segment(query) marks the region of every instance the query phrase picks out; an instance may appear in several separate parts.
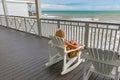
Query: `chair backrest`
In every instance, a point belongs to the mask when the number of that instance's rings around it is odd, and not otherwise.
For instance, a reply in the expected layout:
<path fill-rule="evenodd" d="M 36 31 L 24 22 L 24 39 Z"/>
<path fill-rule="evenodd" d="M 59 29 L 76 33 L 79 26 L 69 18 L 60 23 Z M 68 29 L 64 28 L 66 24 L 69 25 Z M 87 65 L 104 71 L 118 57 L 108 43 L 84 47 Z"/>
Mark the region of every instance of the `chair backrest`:
<path fill-rule="evenodd" d="M 64 39 L 61 38 L 56 36 L 50 36 L 52 35 L 49 36 L 52 41 L 52 45 L 57 49 L 61 56 L 64 56 L 64 50 L 65 48 Z"/>
<path fill-rule="evenodd" d="M 97 71 L 103 74 L 108 74 L 106 75 L 110 74 L 114 66 L 113 65 L 109 65 L 108 62 L 110 63 L 111 62 L 115 62 L 118 58 L 118 53 L 116 52 L 104 50 L 99 49 L 95 48 L 90 48 L 88 49 L 89 55 L 90 56 L 97 61 L 92 61 L 92 63 L 95 69 L 95 71 Z"/>

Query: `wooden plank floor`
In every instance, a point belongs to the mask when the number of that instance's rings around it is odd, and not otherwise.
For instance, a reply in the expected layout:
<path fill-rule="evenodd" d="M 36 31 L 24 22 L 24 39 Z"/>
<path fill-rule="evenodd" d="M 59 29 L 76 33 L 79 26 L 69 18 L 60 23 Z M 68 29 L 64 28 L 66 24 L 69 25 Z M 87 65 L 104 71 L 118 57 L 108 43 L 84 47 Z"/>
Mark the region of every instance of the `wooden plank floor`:
<path fill-rule="evenodd" d="M 48 40 L 44 38 L 39 38 L 35 36 L 21 32 L 5 28 L 0 26 L 0 80 L 82 80 L 83 75 L 83 71 L 84 63 L 81 63 L 76 69 L 69 73 L 63 76 L 60 75 L 60 73 L 62 69 L 62 60 L 61 62 L 50 67 L 49 68 L 45 66 L 45 64 L 48 60 L 48 50 L 47 44 Z M 96 74 L 92 74 L 92 75 L 89 80 L 112 80 L 104 77 Z M 53 52 L 55 52 L 54 50 Z"/>

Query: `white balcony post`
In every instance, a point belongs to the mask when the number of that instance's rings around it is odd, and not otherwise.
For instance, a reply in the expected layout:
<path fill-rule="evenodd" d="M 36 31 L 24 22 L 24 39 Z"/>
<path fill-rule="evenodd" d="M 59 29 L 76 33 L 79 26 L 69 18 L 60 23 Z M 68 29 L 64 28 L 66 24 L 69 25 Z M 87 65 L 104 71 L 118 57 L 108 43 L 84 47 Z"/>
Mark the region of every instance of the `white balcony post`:
<path fill-rule="evenodd" d="M 38 28 L 38 32 L 39 36 L 42 36 L 41 29 L 41 20 L 40 22 L 41 14 L 41 4 L 40 0 L 35 0 L 36 12 L 37 18 Z"/>
<path fill-rule="evenodd" d="M 6 0 L 2 0 L 2 3 L 4 12 L 6 23 L 7 28 L 8 26 L 8 18 L 7 20 L 8 11 L 7 7 Z"/>

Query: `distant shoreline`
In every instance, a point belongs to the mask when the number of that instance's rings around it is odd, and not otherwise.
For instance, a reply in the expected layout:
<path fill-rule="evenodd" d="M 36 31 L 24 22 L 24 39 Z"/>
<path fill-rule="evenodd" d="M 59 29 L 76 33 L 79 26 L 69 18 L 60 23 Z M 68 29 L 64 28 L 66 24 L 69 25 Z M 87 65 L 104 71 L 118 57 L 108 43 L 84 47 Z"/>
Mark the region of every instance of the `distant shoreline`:
<path fill-rule="evenodd" d="M 114 21 L 118 22 L 119 21 L 120 23 L 120 11 L 116 10 L 118 11 L 114 10 L 116 11 L 42 11 L 43 17 L 52 18 L 68 19 L 79 20 L 88 20 L 103 21 L 110 21 L 108 22 L 112 21 L 116 22 Z"/>

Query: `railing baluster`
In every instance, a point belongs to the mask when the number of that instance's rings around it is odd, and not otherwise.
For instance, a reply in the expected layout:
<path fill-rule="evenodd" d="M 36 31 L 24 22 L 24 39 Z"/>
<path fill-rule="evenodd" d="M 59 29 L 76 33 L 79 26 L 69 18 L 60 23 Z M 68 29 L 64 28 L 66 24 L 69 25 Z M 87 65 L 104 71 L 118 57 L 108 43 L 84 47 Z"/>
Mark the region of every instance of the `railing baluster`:
<path fill-rule="evenodd" d="M 71 31 L 71 40 L 73 40 L 73 36 L 72 38 L 73 33 L 72 28 L 73 30 L 72 25 L 73 24 L 70 25 Z"/>
<path fill-rule="evenodd" d="M 70 34 L 69 36 L 70 32 L 70 26 L 68 26 L 68 35 L 67 33 L 68 37 L 68 40 L 70 40 Z"/>
<path fill-rule="evenodd" d="M 54 33 L 54 26 L 53 26 L 53 23 L 52 26 L 51 26 L 52 28 L 51 28 L 51 34 L 53 34 Z M 53 27 L 52 26 L 53 26 Z"/>
<path fill-rule="evenodd" d="M 80 28 L 82 27 L 79 26 L 78 29 L 79 30 L 78 33 L 79 37 L 78 35 L 78 42 L 82 43 L 81 42 L 81 40 L 80 37 L 81 39 L 80 31 L 81 33 Z M 78 24 L 79 25 L 79 22 Z"/>
<path fill-rule="evenodd" d="M 94 42 L 93 46 L 95 49 L 96 41 L 96 28 L 94 28 Z"/>
<path fill-rule="evenodd" d="M 115 34 L 113 46 L 113 52 L 115 48 L 116 43 L 115 45 L 116 42 L 117 30 L 115 30 Z"/>
<path fill-rule="evenodd" d="M 104 29 L 100 29 L 102 30 L 101 41 L 101 47 L 100 47 L 102 50 L 103 42 L 103 37 Z"/>
<path fill-rule="evenodd" d="M 108 35 L 107 37 L 108 31 L 108 24 L 106 30 L 105 41 L 104 50 L 106 50 L 106 47 L 107 39 Z"/>
<path fill-rule="evenodd" d="M 92 28 L 90 28 L 91 32 L 90 33 L 90 47 L 92 47 Z"/>
<path fill-rule="evenodd" d="M 2 22 L 1 24 L 2 20 L 0 15 L 0 25 L 2 25 Z"/>
<path fill-rule="evenodd" d="M 73 37 L 72 35 L 73 39 L 74 41 L 75 39 L 75 27 L 72 22 L 72 31 Z"/>
<path fill-rule="evenodd" d="M 26 20 L 26 18 L 24 18 L 25 30 L 27 32 Z"/>
<path fill-rule="evenodd" d="M 119 39 L 117 51 L 120 52 L 120 36 Z M 119 52 L 119 54 L 120 54 L 120 53 Z"/>
<path fill-rule="evenodd" d="M 97 25 L 98 30 L 97 39 L 97 48 L 99 48 L 99 44 L 100 36 L 100 28 L 98 28 L 98 23 Z"/>
<path fill-rule="evenodd" d="M 75 39 L 78 43 L 78 32 L 77 25 L 75 26 L 76 30 L 76 36 L 75 34 L 76 39 Z"/>
<path fill-rule="evenodd" d="M 59 20 L 57 21 L 58 27 L 59 29 L 60 27 L 60 21 Z"/>
<path fill-rule="evenodd" d="M 82 30 L 81 39 L 82 43 L 84 43 L 86 44 L 87 44 L 87 40 L 86 39 L 86 43 L 85 42 L 84 41 L 84 28 L 82 26 Z M 86 46 L 87 46 L 88 45 L 86 45 Z"/>
<path fill-rule="evenodd" d="M 84 35 L 85 33 L 84 38 L 80 38 L 83 39 L 84 39 L 84 43 L 86 46 L 87 47 L 88 47 L 88 43 L 89 31 L 89 23 L 86 23 L 85 26 L 85 31 Z M 83 32 L 83 26 L 82 28 L 82 34 Z M 83 36 L 83 35 L 84 34 L 80 35 Z"/>
<path fill-rule="evenodd" d="M 2 15 L 1 17 L 1 26 L 2 24 Z"/>
<path fill-rule="evenodd" d="M 14 17 L 15 29 L 17 29 L 16 20 L 16 18 Z"/>
<path fill-rule="evenodd" d="M 110 39 L 109 43 L 109 47 L 108 50 L 110 50 L 111 44 L 112 34 L 112 30 L 110 30 L 110 36 L 109 41 Z"/>
<path fill-rule="evenodd" d="M 66 25 L 66 33 L 67 35 L 66 34 L 67 39 L 68 41 L 69 37 L 70 36 L 67 36 L 69 34 L 68 31 L 68 27 L 70 26 Z"/>
<path fill-rule="evenodd" d="M 118 32 L 119 37 L 118 44 L 117 51 L 120 52 L 120 27 L 119 25 Z M 119 54 L 120 54 L 120 53 L 119 52 Z"/>

